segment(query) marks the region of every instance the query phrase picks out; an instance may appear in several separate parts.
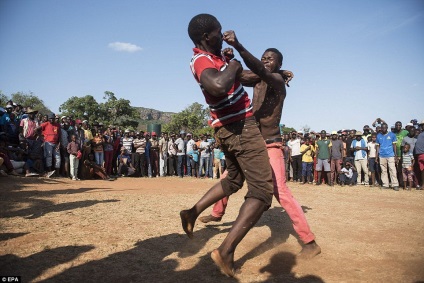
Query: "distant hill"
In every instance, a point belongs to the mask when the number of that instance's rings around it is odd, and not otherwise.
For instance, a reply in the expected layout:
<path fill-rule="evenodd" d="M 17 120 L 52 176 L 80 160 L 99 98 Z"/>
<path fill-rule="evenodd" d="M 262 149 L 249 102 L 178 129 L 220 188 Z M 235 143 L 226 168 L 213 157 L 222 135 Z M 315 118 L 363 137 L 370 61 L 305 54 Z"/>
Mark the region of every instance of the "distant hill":
<path fill-rule="evenodd" d="M 170 122 L 171 120 L 172 115 L 176 114 L 177 113 L 169 112 L 164 112 L 157 110 L 149 108 L 139 107 L 134 107 L 137 111 L 139 113 L 138 118 L 139 124 L 138 129 L 146 131 L 148 123 L 149 124 L 166 124 Z"/>

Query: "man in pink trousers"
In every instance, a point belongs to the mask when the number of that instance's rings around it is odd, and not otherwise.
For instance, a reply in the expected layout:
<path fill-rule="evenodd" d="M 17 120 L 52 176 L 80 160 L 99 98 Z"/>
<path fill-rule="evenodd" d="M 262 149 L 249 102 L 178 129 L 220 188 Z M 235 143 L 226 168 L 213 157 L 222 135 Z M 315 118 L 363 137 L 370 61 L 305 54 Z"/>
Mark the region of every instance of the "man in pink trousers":
<path fill-rule="evenodd" d="M 260 61 L 246 51 L 238 41 L 233 31 L 224 33 L 224 40 L 235 48 L 239 52 L 245 63 L 251 71 L 243 71 L 240 80 L 245 86 L 254 86 L 253 103 L 253 112 L 256 119 L 259 123 L 259 127 L 266 144 L 273 176 L 274 190 L 274 195 L 283 208 L 285 209 L 291 220 L 294 228 L 300 239 L 304 244 L 302 250 L 299 254 L 300 258 L 308 259 L 312 258 L 320 253 L 321 249 L 315 241 L 315 236 L 311 230 L 301 207 L 292 194 L 286 183 L 284 158 L 282 150 L 282 139 L 280 134 L 279 123 L 281 118 L 282 110 L 286 93 L 284 81 L 278 78 L 275 73 L 279 73 L 287 83 L 294 75 L 288 71 L 281 71 L 283 56 L 280 51 L 274 48 L 270 48 L 265 51 Z M 225 212 L 228 200 L 228 196 L 215 204 L 211 215 L 199 218 L 199 220 L 205 223 L 213 221 L 220 221 Z M 232 49 L 225 49 L 224 54 L 229 57 L 234 57 Z"/>

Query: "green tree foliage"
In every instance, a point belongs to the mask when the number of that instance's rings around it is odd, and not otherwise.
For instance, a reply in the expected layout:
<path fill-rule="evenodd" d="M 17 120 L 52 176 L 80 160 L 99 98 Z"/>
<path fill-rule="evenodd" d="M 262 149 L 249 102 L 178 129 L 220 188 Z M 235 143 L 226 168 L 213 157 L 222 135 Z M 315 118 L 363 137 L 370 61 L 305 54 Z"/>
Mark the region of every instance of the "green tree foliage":
<path fill-rule="evenodd" d="M 280 133 L 287 134 L 297 130 L 293 129 L 295 128 L 289 127 L 283 126 L 285 127 L 282 127 L 280 131 L 282 132 Z"/>
<path fill-rule="evenodd" d="M 0 93 L 0 107 L 2 107 L 6 106 L 6 104 L 9 99 L 1 90 Z"/>
<path fill-rule="evenodd" d="M 85 95 L 87 96 L 79 97 L 73 96 L 66 101 L 60 106 L 59 110 L 62 114 L 71 116 L 76 119 L 86 119 L 91 122 L 98 121 L 97 119 L 101 116 L 100 108 L 98 103 L 93 96 L 89 95 Z"/>
<path fill-rule="evenodd" d="M 7 95 L 3 94 L 0 90 L 0 106 L 3 107 L 6 105 L 7 101 L 12 100 L 14 103 L 22 105 L 24 107 L 30 107 L 37 110 L 41 113 L 49 113 L 52 111 L 47 107 L 45 106 L 43 101 L 31 92 L 27 93 L 22 92 L 18 92 L 11 94 L 10 99 Z"/>
<path fill-rule="evenodd" d="M 135 108 L 130 105 L 130 101 L 123 98 L 117 99 L 114 93 L 109 91 L 105 91 L 103 99 L 107 101 L 100 104 L 99 107 L 101 111 L 103 121 L 108 124 L 119 125 L 127 127 L 128 125 L 137 129 L 138 123 L 136 120 L 137 112 Z"/>
<path fill-rule="evenodd" d="M 130 105 L 130 101 L 125 99 L 117 99 L 114 93 L 109 91 L 105 91 L 103 99 L 107 100 L 103 103 L 98 103 L 91 94 L 83 97 L 72 97 L 62 104 L 59 109 L 64 115 L 71 115 L 75 118 L 86 119 L 91 122 L 101 122 L 108 126 L 110 124 L 118 126 L 137 128 L 138 122 L 136 119 L 137 113 L 136 109 Z"/>
<path fill-rule="evenodd" d="M 180 112 L 173 115 L 171 122 L 163 126 L 163 132 L 173 132 L 178 133 L 182 130 L 193 133 L 194 135 L 198 135 L 208 133 L 212 134 L 213 130 L 207 123 L 209 112 L 208 108 L 204 109 L 202 104 L 196 102 Z"/>

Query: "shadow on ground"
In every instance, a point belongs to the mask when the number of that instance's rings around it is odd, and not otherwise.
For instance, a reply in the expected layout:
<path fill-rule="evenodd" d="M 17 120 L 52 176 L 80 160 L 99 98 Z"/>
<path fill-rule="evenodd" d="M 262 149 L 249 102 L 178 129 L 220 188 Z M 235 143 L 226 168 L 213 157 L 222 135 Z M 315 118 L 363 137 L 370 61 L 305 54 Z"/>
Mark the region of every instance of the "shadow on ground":
<path fill-rule="evenodd" d="M 231 223 L 222 223 L 225 229 L 221 230 L 218 223 L 195 231 L 195 237 L 192 241 L 184 235 L 175 233 L 151 238 L 146 240 L 137 242 L 132 249 L 116 253 L 104 258 L 73 267 L 42 282 L 204 282 L 241 282 L 236 278 L 228 278 L 221 274 L 210 258 L 210 252 L 201 251 L 210 239 L 218 234 L 228 232 Z M 255 247 L 236 262 L 236 268 L 242 266 L 247 260 L 251 260 L 265 252 L 286 241 L 292 230 L 290 221 L 281 208 L 274 208 L 269 210 L 259 222 L 258 226 L 268 226 L 271 231 L 260 245 Z M 323 282 L 320 278 L 311 276 L 306 278 L 296 278 L 292 272 L 292 268 L 296 265 L 296 258 L 294 254 L 287 252 L 275 254 L 270 260 L 268 264 L 261 269 L 260 273 L 266 273 L 269 279 L 254 282 L 291 282 Z M 29 273 L 28 280 L 34 280 L 41 272 L 57 264 L 55 257 L 48 256 L 38 259 L 43 253 L 20 259 L 9 255 L 8 256 L 13 258 L 2 258 L 11 261 L 19 268 L 10 271 L 14 274 Z M 76 254 L 70 254 L 68 249 L 82 253 L 87 251 L 92 247 L 63 247 L 54 251 L 62 254 L 61 256 L 55 255 L 64 260 L 72 260 Z M 198 260 L 194 265 L 184 266 L 184 258 L 198 256 Z M 37 258 L 37 264 L 32 265 L 27 262 L 36 262 L 28 258 Z"/>
<path fill-rule="evenodd" d="M 64 182 L 59 179 L 33 178 L 13 177 L 1 179 L 2 183 L 0 183 L 0 218 L 23 217 L 29 219 L 34 219 L 45 215 L 52 212 L 57 212 L 71 210 L 78 208 L 87 207 L 100 203 L 111 202 L 116 202 L 120 200 L 88 200 L 64 203 L 57 204 L 45 198 L 53 197 L 60 195 L 75 194 L 82 193 L 93 190 L 98 190 L 98 188 L 61 189 L 40 191 L 41 190 L 28 190 L 33 183 L 42 184 L 53 184 L 59 186 L 63 185 Z M 103 190 L 107 188 L 100 188 Z M 19 208 L 23 206 L 26 208 Z"/>

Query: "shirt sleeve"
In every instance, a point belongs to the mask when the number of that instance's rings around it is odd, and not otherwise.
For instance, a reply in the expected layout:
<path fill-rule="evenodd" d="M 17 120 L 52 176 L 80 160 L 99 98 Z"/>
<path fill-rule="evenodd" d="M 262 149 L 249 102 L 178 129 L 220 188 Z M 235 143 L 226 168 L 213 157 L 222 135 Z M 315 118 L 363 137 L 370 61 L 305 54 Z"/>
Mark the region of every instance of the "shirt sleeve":
<path fill-rule="evenodd" d="M 211 68 L 216 69 L 216 67 L 212 60 L 206 56 L 199 56 L 194 62 L 193 67 L 195 74 L 194 74 L 197 80 L 200 81 L 200 79 L 202 72 L 206 69 Z"/>

